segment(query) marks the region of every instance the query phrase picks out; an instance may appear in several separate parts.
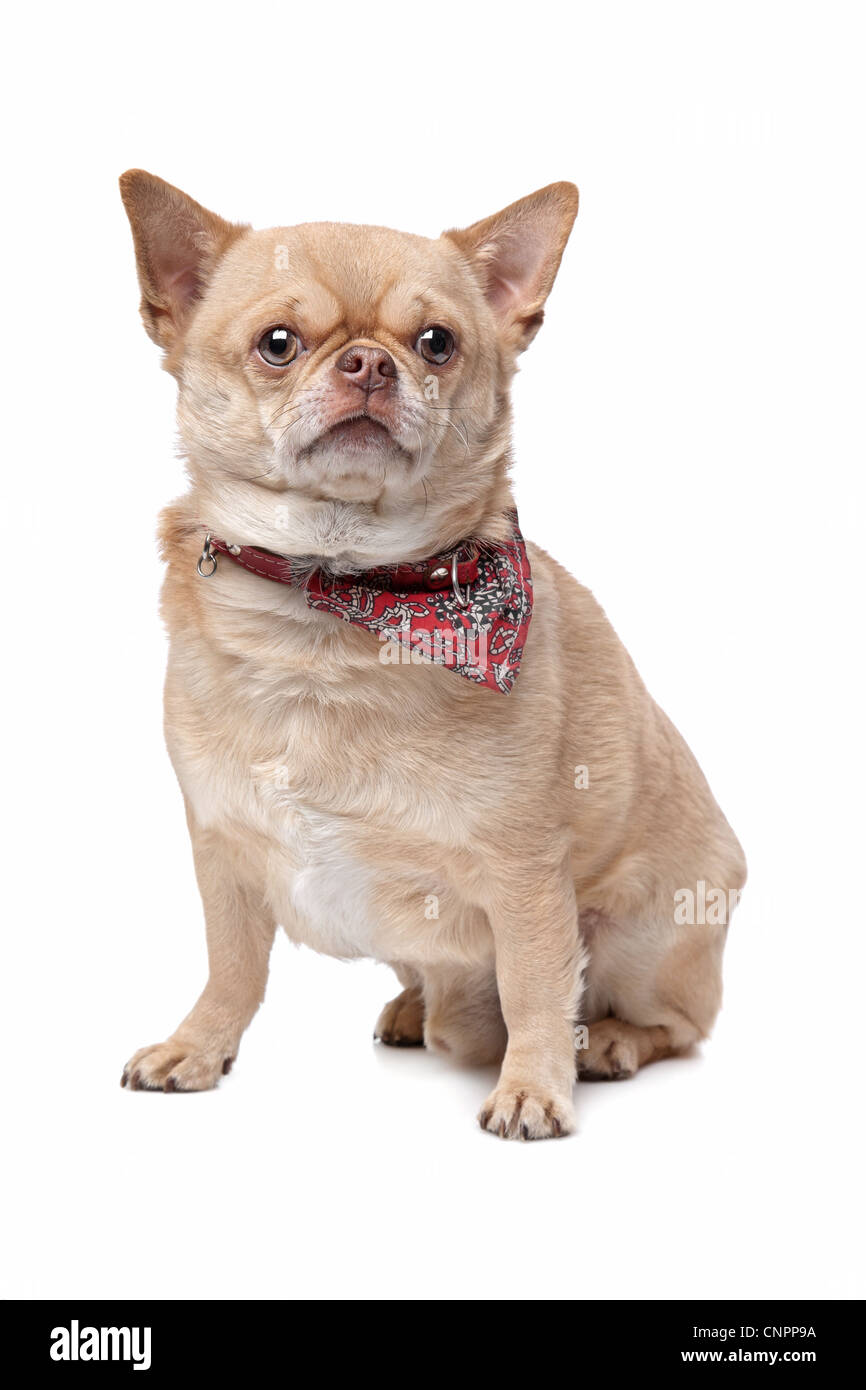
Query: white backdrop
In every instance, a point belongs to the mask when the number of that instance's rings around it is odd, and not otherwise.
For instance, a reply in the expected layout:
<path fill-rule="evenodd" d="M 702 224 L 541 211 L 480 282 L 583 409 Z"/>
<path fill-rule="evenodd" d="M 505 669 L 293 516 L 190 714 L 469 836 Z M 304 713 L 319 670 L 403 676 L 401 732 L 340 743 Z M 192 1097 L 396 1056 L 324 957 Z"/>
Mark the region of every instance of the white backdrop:
<path fill-rule="evenodd" d="M 567 1298 L 862 1295 L 862 585 L 864 254 L 862 11 L 854 4 L 441 4 L 431 7 L 176 4 L 45 6 L 16 13 L 4 100 L 7 132 L 4 301 L 6 678 L 3 1174 L 3 1293 L 17 1297 Z M 577 1137 L 540 1145 L 499 1144 L 473 1125 L 491 1079 L 419 1053 L 373 1048 L 372 1027 L 393 980 L 375 964 L 341 965 L 277 941 L 268 996 L 231 1074 L 213 1094 L 171 1098 L 120 1091 L 120 1068 L 132 1049 L 170 1033 L 204 982 L 204 936 L 181 805 L 160 733 L 164 638 L 157 616 L 156 514 L 184 485 L 173 447 L 173 386 L 139 324 L 132 247 L 115 180 L 130 165 L 157 172 L 224 215 L 261 225 L 315 219 L 374 221 L 428 234 L 475 219 L 556 178 L 579 183 L 582 207 L 542 329 L 516 384 L 516 486 L 523 527 L 597 593 L 652 691 L 690 742 L 749 856 L 751 880 L 730 934 L 725 1007 L 713 1040 L 695 1058 L 651 1067 L 627 1085 L 581 1087 Z"/>

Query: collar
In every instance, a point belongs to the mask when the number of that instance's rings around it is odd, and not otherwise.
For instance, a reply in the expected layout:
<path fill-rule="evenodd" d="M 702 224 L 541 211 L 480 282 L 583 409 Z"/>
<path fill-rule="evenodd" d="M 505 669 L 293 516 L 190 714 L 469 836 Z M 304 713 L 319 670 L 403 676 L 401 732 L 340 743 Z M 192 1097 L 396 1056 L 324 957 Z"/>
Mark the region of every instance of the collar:
<path fill-rule="evenodd" d="M 518 673 L 532 611 L 532 577 L 525 545 L 515 511 L 509 514 L 512 530 L 508 541 L 493 543 L 470 539 L 462 545 L 424 561 L 375 567 L 355 575 L 335 576 L 269 550 L 233 543 L 207 533 L 196 569 L 201 578 L 212 578 L 221 556 L 257 576 L 302 590 L 307 604 L 375 634 L 383 645 L 379 658 L 386 664 L 438 663 L 476 683 L 505 694 L 511 692 Z"/>

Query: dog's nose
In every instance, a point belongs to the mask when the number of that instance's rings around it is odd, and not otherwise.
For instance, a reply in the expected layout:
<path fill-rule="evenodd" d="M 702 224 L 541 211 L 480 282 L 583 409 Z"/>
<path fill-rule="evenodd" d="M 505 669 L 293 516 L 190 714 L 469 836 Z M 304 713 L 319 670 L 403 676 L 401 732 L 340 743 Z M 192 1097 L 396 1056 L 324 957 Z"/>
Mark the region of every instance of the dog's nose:
<path fill-rule="evenodd" d="M 387 351 L 382 348 L 359 344 L 350 346 L 346 350 L 337 363 L 337 370 L 349 378 L 352 383 L 362 389 L 368 391 L 387 387 L 390 381 L 397 377 L 397 369 L 393 359 Z"/>

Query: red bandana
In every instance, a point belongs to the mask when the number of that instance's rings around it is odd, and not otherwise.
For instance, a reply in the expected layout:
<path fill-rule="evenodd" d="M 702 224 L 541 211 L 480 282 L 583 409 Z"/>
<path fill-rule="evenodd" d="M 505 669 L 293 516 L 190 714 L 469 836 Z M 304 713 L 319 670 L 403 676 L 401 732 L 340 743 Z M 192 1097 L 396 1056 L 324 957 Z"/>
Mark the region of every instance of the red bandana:
<path fill-rule="evenodd" d="M 307 604 L 376 634 L 389 648 L 381 653 L 384 662 L 432 661 L 503 694 L 509 693 L 517 676 L 532 612 L 532 578 L 525 544 L 513 512 L 511 538 L 503 543 L 469 542 L 470 558 L 460 561 L 460 549 L 424 562 L 370 569 L 357 576 L 331 576 L 270 551 L 246 546 L 237 546 L 208 535 L 197 571 L 206 578 L 216 570 L 216 552 L 224 555 L 254 574 L 303 589 Z"/>

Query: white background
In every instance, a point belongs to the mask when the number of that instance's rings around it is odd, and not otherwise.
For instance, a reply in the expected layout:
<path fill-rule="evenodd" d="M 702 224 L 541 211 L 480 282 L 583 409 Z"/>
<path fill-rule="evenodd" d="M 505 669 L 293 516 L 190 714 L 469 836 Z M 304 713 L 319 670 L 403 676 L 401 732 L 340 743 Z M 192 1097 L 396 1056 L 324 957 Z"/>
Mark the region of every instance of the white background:
<path fill-rule="evenodd" d="M 3 1292 L 12 1296 L 519 1299 L 862 1296 L 863 865 L 861 704 L 864 302 L 862 9 L 844 4 L 543 4 L 42 6 L 15 13 L 5 84 L 3 349 L 10 392 L 3 419 L 7 872 L 3 959 Z M 713 1039 L 695 1058 L 652 1066 L 626 1085 L 580 1087 L 578 1136 L 543 1145 L 502 1144 L 474 1126 L 492 1075 L 458 1072 L 429 1055 L 373 1047 L 372 1024 L 394 984 L 381 965 L 343 965 L 276 942 L 269 993 L 232 1073 L 213 1094 L 168 1097 L 120 1091 L 123 1060 L 173 1029 L 205 981 L 204 934 L 180 801 L 162 741 L 156 514 L 184 485 L 173 449 L 173 386 L 139 324 L 131 242 L 115 180 L 130 165 L 157 172 L 224 215 L 263 225 L 321 219 L 372 221 L 428 234 L 478 218 L 556 178 L 580 184 L 582 207 L 542 331 L 517 382 L 516 487 L 524 527 L 597 593 L 654 694 L 690 742 L 749 855 L 751 880 L 729 940 L 724 1011 Z"/>

